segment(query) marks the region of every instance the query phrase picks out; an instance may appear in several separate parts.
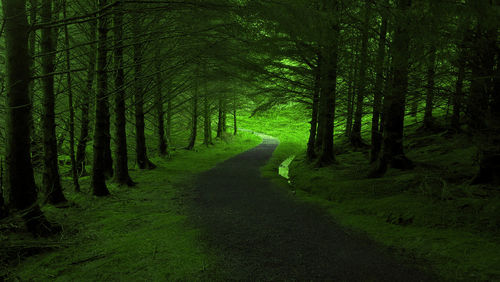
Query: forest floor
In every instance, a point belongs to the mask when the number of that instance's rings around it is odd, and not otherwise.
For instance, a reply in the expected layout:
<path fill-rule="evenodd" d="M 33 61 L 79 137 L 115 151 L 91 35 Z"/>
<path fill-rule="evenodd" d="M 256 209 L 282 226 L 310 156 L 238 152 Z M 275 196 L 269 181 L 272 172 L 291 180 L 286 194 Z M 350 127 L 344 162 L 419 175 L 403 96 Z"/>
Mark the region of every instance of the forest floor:
<path fill-rule="evenodd" d="M 23 222 L 13 217 L 0 222 L 0 281 L 145 281 L 199 280 L 216 260 L 200 241 L 201 229 L 188 222 L 186 207 L 192 195 L 186 193 L 193 184 L 196 175 L 213 167 L 220 162 L 259 144 L 262 139 L 250 134 L 242 133 L 236 137 L 227 136 L 226 141 L 215 140 L 215 146 L 206 147 L 199 144 L 193 151 L 179 150 L 173 151 L 170 158 L 152 158 L 153 162 L 158 165 L 157 169 L 147 171 L 131 170 L 131 176 L 138 184 L 135 188 L 120 187 L 108 182 L 112 196 L 101 198 L 90 196 L 88 176 L 81 179 L 83 193 L 75 193 L 70 190 L 71 179 L 65 179 L 65 194 L 71 203 L 67 208 L 42 207 L 48 219 L 62 225 L 63 231 L 60 235 L 50 238 L 34 238 L 24 231 Z"/>
<path fill-rule="evenodd" d="M 337 164 L 320 169 L 305 159 L 305 147 L 309 128 L 303 114 L 296 108 L 284 109 L 277 114 L 267 114 L 240 121 L 241 126 L 278 137 L 281 143 L 268 163 L 261 171 L 276 184 L 294 192 L 297 199 L 322 207 L 343 227 L 362 234 L 404 256 L 413 258 L 417 261 L 426 261 L 444 279 L 455 281 L 500 281 L 500 188 L 489 185 L 469 185 L 470 181 L 477 171 L 477 150 L 471 137 L 464 134 L 454 135 L 442 130 L 431 132 L 421 131 L 413 117 L 407 121 L 405 148 L 408 157 L 416 163 L 416 169 L 408 171 L 390 170 L 383 178 L 369 179 L 368 149 L 353 149 L 341 134 L 342 129 L 338 128 L 336 139 Z M 289 181 L 277 175 L 279 164 L 291 156 L 295 156 L 289 167 Z M 364 135 L 365 140 L 369 140 L 369 135 Z"/>
<path fill-rule="evenodd" d="M 396 256 L 386 248 L 337 225 L 325 211 L 314 204 L 305 203 L 289 191 L 260 176 L 260 168 L 267 163 L 278 144 L 277 140 L 264 137 L 263 143 L 255 147 L 260 140 L 246 133 L 227 144 L 221 143 L 211 148 L 198 147 L 198 152 L 178 152 L 170 160 L 154 159 L 159 168 L 149 171 L 133 171 L 132 176 L 140 184 L 133 188 L 111 186 L 112 197 L 98 198 L 69 193 L 71 205 L 65 208 L 43 207 L 47 216 L 64 227 L 62 234 L 54 238 L 34 239 L 19 231 L 16 235 L 3 233 L 2 249 L 17 252 L 18 260 L 3 261 L 5 267 L 0 277 L 10 280 L 49 281 L 129 281 L 146 280 L 161 281 L 292 280 L 377 281 L 424 281 L 435 280 L 425 263 L 405 256 Z"/>

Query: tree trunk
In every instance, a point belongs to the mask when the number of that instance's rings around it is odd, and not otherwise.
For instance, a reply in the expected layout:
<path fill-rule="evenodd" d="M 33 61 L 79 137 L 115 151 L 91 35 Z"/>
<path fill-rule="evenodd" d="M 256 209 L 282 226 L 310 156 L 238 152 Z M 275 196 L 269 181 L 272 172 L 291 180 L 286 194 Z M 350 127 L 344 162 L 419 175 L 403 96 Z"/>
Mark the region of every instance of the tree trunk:
<path fill-rule="evenodd" d="M 167 93 L 167 109 L 166 116 L 167 114 L 166 126 L 165 135 L 167 144 L 171 144 L 171 135 L 172 117 L 172 98 L 170 94 L 171 93 Z"/>
<path fill-rule="evenodd" d="M 212 143 L 211 114 L 210 109 L 210 105 L 208 97 L 208 92 L 205 86 L 205 91 L 203 99 L 204 109 L 203 108 L 204 122 L 204 135 L 203 144 L 207 146 L 211 145 Z"/>
<path fill-rule="evenodd" d="M 237 136 L 237 102 L 236 95 L 237 94 L 233 93 L 233 135 Z"/>
<path fill-rule="evenodd" d="M 372 116 L 371 141 L 370 163 L 374 163 L 378 159 L 381 148 L 382 140 L 382 134 L 380 128 L 380 121 L 381 109 L 383 94 L 383 90 L 384 76 L 383 72 L 384 68 L 385 55 L 387 32 L 387 26 L 388 22 L 386 16 L 382 16 L 382 20 L 380 28 L 380 35 L 375 67 L 376 69 L 376 78 L 374 92 L 374 96 Z M 385 4 L 389 3 L 385 0 Z"/>
<path fill-rule="evenodd" d="M 63 196 L 58 166 L 58 162 L 57 141 L 55 131 L 55 102 L 54 79 L 53 74 L 55 70 L 54 58 L 55 60 L 54 32 L 51 27 L 42 29 L 41 46 L 41 51 L 43 55 L 42 60 L 42 75 L 44 75 L 42 80 L 43 88 L 43 98 L 42 103 L 43 107 L 42 122 L 43 136 L 44 156 L 43 184 L 42 189 L 45 194 L 46 201 L 51 204 L 57 204 L 66 202 L 66 198 Z M 52 0 L 43 0 L 42 3 L 41 17 L 42 23 L 48 23 L 52 21 Z"/>
<path fill-rule="evenodd" d="M 95 117 L 94 139 L 93 146 L 94 147 L 91 183 L 94 195 L 99 196 L 103 196 L 110 195 L 106 185 L 107 167 L 106 163 L 107 155 L 107 145 L 109 133 L 109 128 L 106 123 L 109 123 L 108 87 L 108 77 L 106 67 L 108 62 L 107 49 L 108 18 L 102 13 L 98 19 L 97 69 L 97 87 L 95 103 L 96 112 Z M 102 9 L 108 4 L 106 0 L 98 0 L 99 8 Z"/>
<path fill-rule="evenodd" d="M 65 38 L 66 58 L 67 79 L 68 97 L 69 121 L 69 136 L 70 134 L 69 143 L 70 149 L 69 151 L 71 163 L 71 170 L 74 188 L 76 192 L 80 192 L 80 187 L 78 179 L 78 174 L 76 168 L 75 150 L 74 149 L 75 145 L 74 114 L 73 95 L 71 69 L 70 45 L 69 38 L 69 34 L 67 24 L 64 27 Z M 67 16 L 67 6 L 65 0 L 62 5 L 63 5 L 63 17 L 66 18 Z"/>
<path fill-rule="evenodd" d="M 119 2 L 114 9 L 113 21 L 114 27 L 114 66 L 116 71 L 115 76 L 115 102 L 115 162 L 114 181 L 120 185 L 134 186 L 135 184 L 131 178 L 128 171 L 128 150 L 127 145 L 126 122 L 125 88 L 125 84 L 123 54 L 123 2 Z"/>
<path fill-rule="evenodd" d="M 314 85 L 313 95 L 312 100 L 312 106 L 311 115 L 310 130 L 309 137 L 307 145 L 307 157 L 309 161 L 313 160 L 316 156 L 316 152 L 315 147 L 317 130 L 318 122 L 318 114 L 319 98 L 321 78 L 321 72 L 319 63 L 319 59 L 317 68 L 313 70 L 315 78 Z"/>
<path fill-rule="evenodd" d="M 346 117 L 345 132 L 345 136 L 350 137 L 352 133 L 353 121 L 353 116 L 354 108 L 353 106 L 355 97 L 356 85 L 355 80 L 356 82 L 356 73 L 357 75 L 356 69 L 357 63 L 355 62 L 353 66 L 353 68 L 349 75 L 350 76 L 347 97 L 347 110 Z M 355 61 L 355 59 L 352 60 Z"/>
<path fill-rule="evenodd" d="M 500 100 L 499 96 L 500 84 L 500 72 L 498 68 L 500 65 L 500 53 L 497 43 L 499 23 L 495 18 L 491 16 L 490 11 L 499 9 L 499 5 L 490 1 L 483 0 L 473 2 L 477 18 L 476 32 L 473 43 L 474 51 L 471 60 L 472 76 L 470 102 L 469 106 L 471 111 L 469 126 L 479 142 L 475 145 L 479 148 L 480 153 L 479 164 L 479 171 L 473 179 L 471 184 L 487 184 L 500 185 L 500 177 L 499 173 L 500 167 Z M 476 122 L 477 118 L 485 118 Z"/>
<path fill-rule="evenodd" d="M 227 131 L 227 119 L 228 103 L 226 95 L 224 93 L 223 98 L 223 105 L 222 122 L 222 131 L 224 135 Z"/>
<path fill-rule="evenodd" d="M 162 83 L 163 85 L 162 76 L 162 67 L 160 57 L 160 50 L 161 49 L 157 48 L 156 70 L 156 89 L 155 94 L 156 106 L 155 104 L 156 110 L 157 125 L 158 143 L 158 147 L 160 155 L 164 156 L 168 154 L 168 144 L 165 138 L 165 125 L 164 118 L 165 114 L 164 109 L 163 92 Z"/>
<path fill-rule="evenodd" d="M 325 39 L 325 43 L 322 47 L 324 61 L 322 68 L 324 75 L 322 75 L 322 89 L 320 97 L 320 119 L 324 122 L 320 122 L 322 127 L 322 136 L 321 147 L 317 164 L 319 167 L 329 165 L 335 162 L 334 145 L 334 124 L 335 118 L 336 96 L 337 75 L 338 53 L 339 34 L 340 34 L 338 21 L 336 19 L 330 30 L 331 34 Z M 336 13 L 339 5 L 336 0 L 332 7 L 327 10 L 333 9 L 332 13 Z"/>
<path fill-rule="evenodd" d="M 197 128 L 198 122 L 198 89 L 196 88 L 193 95 L 192 99 L 193 103 L 192 122 L 192 127 L 191 134 L 188 146 L 185 148 L 188 150 L 192 150 L 194 147 L 196 142 L 197 132 L 198 126 Z"/>
<path fill-rule="evenodd" d="M 395 18 L 395 26 L 396 28 L 392 45 L 392 66 L 393 78 L 391 90 L 384 99 L 385 108 L 384 109 L 384 122 L 383 145 L 382 154 L 373 170 L 369 173 L 371 177 L 379 177 L 385 174 L 388 166 L 399 169 L 409 169 L 413 168 L 413 163 L 405 156 L 403 148 L 403 138 L 405 107 L 405 102 L 408 86 L 408 76 L 409 48 L 410 38 L 407 29 L 407 13 L 411 6 L 411 0 L 396 0 L 398 12 L 399 12 Z"/>
<path fill-rule="evenodd" d="M 218 104 L 218 118 L 217 129 L 217 133 L 216 137 L 218 138 L 222 138 L 223 137 L 224 127 L 223 122 L 224 124 L 224 108 L 223 95 L 219 95 Z"/>
<path fill-rule="evenodd" d="M 41 158 L 40 153 L 42 151 L 39 147 L 41 143 L 37 135 L 35 120 L 33 116 L 33 111 L 32 109 L 31 122 L 31 149 L 32 161 L 34 166 L 39 163 Z M 32 77 L 36 75 L 36 64 L 35 57 L 37 41 L 36 39 L 37 35 L 37 30 L 31 30 L 29 34 L 29 43 L 30 65 L 31 73 Z M 36 24 L 37 20 L 38 0 L 30 0 L 30 25 L 32 26 Z M 30 80 L 30 98 L 32 102 L 32 107 L 34 108 L 33 102 L 35 91 L 35 84 L 36 80 Z"/>
<path fill-rule="evenodd" d="M 453 107 L 453 111 L 451 119 L 451 128 L 456 132 L 460 132 L 460 116 L 462 108 L 463 100 L 463 84 L 465 76 L 465 67 L 466 63 L 465 58 L 465 51 L 463 46 L 459 46 L 460 51 L 458 56 L 458 71 L 457 80 L 455 86 L 455 93 L 453 93 L 452 101 Z"/>
<path fill-rule="evenodd" d="M 30 62 L 28 44 L 29 27 L 25 10 L 26 0 L 2 0 L 2 4 L 4 20 L 6 68 L 7 109 L 6 122 L 6 188 L 7 204 L 11 210 L 22 210 L 24 219 L 29 231 L 38 235 L 46 235 L 52 230 L 40 209 L 37 202 L 37 192 L 31 160 L 30 137 L 31 106 L 29 89 L 30 73 Z"/>
<path fill-rule="evenodd" d="M 145 137 L 145 128 L 144 105 L 144 92 L 141 75 L 142 75 L 143 45 L 140 43 L 135 43 L 133 47 L 134 72 L 135 100 L 135 111 L 136 133 L 136 152 L 137 164 L 140 169 L 153 169 L 157 166 L 150 161 L 147 155 L 147 149 Z M 134 36 L 138 37 L 140 32 L 141 27 L 138 18 L 134 18 L 133 31 Z"/>
<path fill-rule="evenodd" d="M 363 114 L 364 103 L 364 99 L 366 95 L 366 70 L 368 62 L 368 45 L 369 31 L 370 17 L 371 15 L 370 10 L 371 10 L 369 1 L 365 1 L 364 14 L 364 19 L 361 43 L 360 64 L 359 82 L 359 86 L 356 104 L 356 109 L 354 117 L 354 122 L 351 133 L 350 137 L 350 141 L 352 145 L 356 148 L 365 147 L 366 145 L 363 141 L 361 135 L 362 120 Z"/>
<path fill-rule="evenodd" d="M 436 49 L 434 42 L 432 42 L 430 47 L 427 68 L 427 87 L 426 104 L 424 116 L 424 128 L 428 129 L 432 129 L 434 123 L 432 114 L 433 110 L 433 104 L 435 92 L 435 82 L 434 78 L 435 74 Z"/>
<path fill-rule="evenodd" d="M 477 132 L 485 130 L 487 126 L 486 122 L 490 97 L 490 89 L 492 89 L 492 78 L 496 48 L 496 29 L 489 26 L 492 19 L 487 20 L 488 11 L 494 7 L 489 7 L 489 1 L 481 0 L 479 1 L 471 1 L 471 9 L 477 13 L 477 22 L 473 38 L 472 47 L 473 53 L 470 58 L 470 64 L 472 73 L 471 78 L 470 92 L 468 104 L 468 124 L 471 130 Z"/>
<path fill-rule="evenodd" d="M 95 66 L 96 68 L 96 63 L 97 51 L 94 44 L 89 45 L 89 61 L 86 85 L 86 89 L 83 93 L 81 104 L 81 124 L 77 147 L 76 158 L 76 165 L 77 171 L 80 176 L 86 174 L 85 168 L 86 160 L 86 151 L 87 143 L 89 140 L 89 123 L 90 99 L 95 95 L 94 90 L 94 80 L 96 73 Z M 90 21 L 90 36 L 89 41 L 96 41 L 97 26 L 96 21 Z"/>

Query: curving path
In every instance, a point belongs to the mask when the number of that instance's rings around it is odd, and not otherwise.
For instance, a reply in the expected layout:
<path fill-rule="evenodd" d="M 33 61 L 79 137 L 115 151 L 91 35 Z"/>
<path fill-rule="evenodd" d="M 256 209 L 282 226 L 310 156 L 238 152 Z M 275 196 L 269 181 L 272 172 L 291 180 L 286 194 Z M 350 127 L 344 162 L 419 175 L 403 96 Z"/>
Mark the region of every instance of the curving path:
<path fill-rule="evenodd" d="M 400 262 L 383 249 L 367 240 L 348 233 L 334 222 L 320 209 L 310 205 L 298 202 L 288 193 L 260 176 L 259 168 L 267 162 L 278 145 L 278 141 L 265 135 L 263 143 L 248 151 L 236 156 L 201 174 L 196 180 L 195 191 L 197 195 L 194 201 L 194 211 L 197 225 L 203 230 L 202 238 L 220 259 L 213 271 L 209 271 L 203 279 L 212 280 L 247 280 L 338 281 L 429 281 L 434 279 L 430 276 Z"/>

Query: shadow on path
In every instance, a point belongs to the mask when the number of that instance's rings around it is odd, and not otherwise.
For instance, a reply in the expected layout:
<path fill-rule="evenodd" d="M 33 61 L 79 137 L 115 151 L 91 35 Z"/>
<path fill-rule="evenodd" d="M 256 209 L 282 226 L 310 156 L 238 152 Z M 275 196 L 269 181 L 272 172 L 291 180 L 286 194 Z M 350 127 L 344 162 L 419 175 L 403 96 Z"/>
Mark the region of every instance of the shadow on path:
<path fill-rule="evenodd" d="M 349 234 L 335 223 L 325 212 L 316 207 L 295 201 L 285 190 L 273 186 L 270 181 L 260 176 L 259 168 L 267 162 L 278 144 L 277 140 L 266 137 L 261 145 L 219 164 L 214 168 L 201 174 L 196 180 L 194 205 L 195 221 L 202 229 L 202 238 L 221 260 L 217 263 L 215 268 L 206 279 L 243 280 L 288 280 L 311 281 L 325 280 L 336 281 L 429 281 L 434 279 L 418 270 L 404 265 L 390 255 L 382 248 L 358 236 Z"/>

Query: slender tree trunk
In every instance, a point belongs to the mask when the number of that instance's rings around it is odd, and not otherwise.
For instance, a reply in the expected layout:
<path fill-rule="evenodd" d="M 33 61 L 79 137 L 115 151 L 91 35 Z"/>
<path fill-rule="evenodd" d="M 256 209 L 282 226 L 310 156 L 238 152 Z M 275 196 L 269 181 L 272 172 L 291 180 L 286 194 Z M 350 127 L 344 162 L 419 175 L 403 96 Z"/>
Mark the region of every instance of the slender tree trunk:
<path fill-rule="evenodd" d="M 69 132 L 70 138 L 69 142 L 70 150 L 69 149 L 71 164 L 71 170 L 74 188 L 76 192 L 80 192 L 80 188 L 76 166 L 75 151 L 75 130 L 74 111 L 73 98 L 72 79 L 70 69 L 71 71 L 71 66 L 70 47 L 68 27 L 66 24 L 64 27 L 65 38 L 66 58 L 67 79 L 68 95 L 69 119 Z M 63 14 L 64 18 L 67 18 L 67 4 L 65 0 L 63 3 Z"/>
<path fill-rule="evenodd" d="M 370 1 L 365 1 L 364 14 L 364 19 L 362 35 L 361 44 L 359 83 L 359 87 L 356 104 L 356 109 L 354 117 L 354 122 L 351 133 L 350 137 L 350 141 L 353 146 L 357 148 L 366 146 L 363 141 L 361 135 L 362 120 L 363 114 L 364 103 L 364 99 L 366 95 L 366 70 L 368 62 L 368 48 L 369 28 L 370 18 L 371 14 Z"/>
<path fill-rule="evenodd" d="M 4 187 L 4 173 L 3 160 L 4 159 L 0 158 L 0 219 L 2 219 L 8 216 L 8 210 L 5 204 L 3 193 Z"/>
<path fill-rule="evenodd" d="M 54 76 L 52 74 L 55 70 L 54 58 L 55 60 L 54 32 L 51 27 L 42 29 L 41 46 L 41 50 L 43 55 L 42 60 L 42 73 L 45 77 L 42 79 L 43 89 L 43 99 L 42 103 L 43 107 L 42 123 L 43 133 L 44 157 L 43 186 L 43 192 L 45 193 L 46 201 L 51 204 L 57 204 L 67 202 L 62 192 L 62 187 L 60 183 L 60 178 L 58 166 L 58 160 L 57 143 L 55 131 L 55 103 Z M 42 23 L 48 23 L 52 21 L 52 0 L 43 0 L 41 14 Z"/>
<path fill-rule="evenodd" d="M 31 102 L 29 90 L 30 74 L 30 61 L 28 45 L 29 26 L 27 22 L 25 0 L 2 0 L 2 4 L 4 20 L 6 68 L 6 87 L 7 91 L 6 102 L 7 106 L 6 125 L 6 187 L 7 204 L 12 211 L 23 210 L 23 217 L 30 232 L 39 235 L 45 235 L 50 232 L 51 228 L 40 209 L 37 202 L 37 192 L 31 160 L 30 138 Z"/>
<path fill-rule="evenodd" d="M 41 142 L 40 143 L 37 137 L 35 119 L 32 112 L 31 119 L 31 149 L 32 161 L 34 165 L 40 163 L 40 148 L 37 148 Z M 37 30 L 31 30 L 29 34 L 29 53 L 31 58 L 30 63 L 31 75 L 36 76 L 35 56 L 36 50 L 37 40 L 36 42 Z M 36 0 L 30 0 L 30 25 L 34 25 L 37 21 L 38 1 Z M 32 102 L 32 107 L 34 107 L 33 101 L 35 92 L 35 80 L 30 80 L 30 98 Z"/>
<path fill-rule="evenodd" d="M 167 144 L 171 144 L 171 135 L 172 117 L 172 98 L 170 94 L 171 93 L 167 93 L 167 109 L 166 116 L 167 114 L 166 126 L 165 135 L 167 142 Z"/>
<path fill-rule="evenodd" d="M 353 106 L 355 97 L 356 85 L 355 80 L 356 82 L 356 69 L 357 63 L 355 63 L 353 68 L 350 74 L 349 86 L 347 92 L 348 90 L 347 97 L 347 111 L 346 116 L 345 135 L 350 138 L 351 134 L 352 134 L 353 120 L 353 116 L 354 108 Z"/>
<path fill-rule="evenodd" d="M 462 46 L 458 48 L 460 48 L 458 62 L 458 71 L 457 80 L 455 86 L 455 92 L 452 98 L 453 110 L 451 120 L 451 126 L 454 131 L 459 132 L 460 130 L 460 115 L 462 110 L 463 98 L 463 84 L 465 77 L 465 64 L 466 66 L 465 57 L 465 53 Z"/>
<path fill-rule="evenodd" d="M 99 196 L 104 196 L 109 195 L 109 190 L 107 189 L 106 182 L 107 167 L 106 163 L 107 155 L 107 145 L 109 133 L 109 128 L 105 119 L 109 119 L 108 90 L 108 77 L 106 68 L 108 61 L 107 53 L 108 27 L 108 19 L 102 11 L 98 20 L 97 69 L 97 87 L 95 103 L 96 112 L 95 117 L 94 139 L 93 146 L 94 147 L 91 183 L 94 195 Z M 106 0 L 98 0 L 98 8 L 102 9 L 108 4 Z"/>
<path fill-rule="evenodd" d="M 432 114 L 433 110 L 433 104 L 435 92 L 435 82 L 434 78 L 435 74 L 436 49 L 435 44 L 431 42 L 427 67 L 427 87 L 426 104 L 424 116 L 424 128 L 428 129 L 432 129 L 434 123 Z"/>
<path fill-rule="evenodd" d="M 115 76 L 115 93 L 114 97 L 115 107 L 115 162 L 114 181 L 120 185 L 134 186 L 135 184 L 131 178 L 128 171 L 128 150 L 127 145 L 126 122 L 125 86 L 125 80 L 123 56 L 123 2 L 120 1 L 115 7 L 113 16 L 114 32 L 114 66 L 116 71 Z"/>
<path fill-rule="evenodd" d="M 310 126 L 310 130 L 309 137 L 307 145 L 307 157 L 310 161 L 316 158 L 316 152 L 315 147 L 317 130 L 318 122 L 319 98 L 321 79 L 321 72 L 319 62 L 317 67 L 314 71 L 314 75 L 315 77 L 313 94 L 312 101 L 311 119 Z"/>
<path fill-rule="evenodd" d="M 223 104 L 222 121 L 222 131 L 224 135 L 227 131 L 227 119 L 228 103 L 226 95 L 224 93 L 223 98 Z"/>
<path fill-rule="evenodd" d="M 211 145 L 212 143 L 211 115 L 209 99 L 208 98 L 208 92 L 206 86 L 205 89 L 203 100 L 204 107 L 203 111 L 204 119 L 204 139 L 203 144 L 207 146 Z"/>
<path fill-rule="evenodd" d="M 382 134 L 380 128 L 380 122 L 381 110 L 383 94 L 383 90 L 384 74 L 383 75 L 385 56 L 386 43 L 387 31 L 387 26 L 388 22 L 386 16 L 382 16 L 382 20 L 380 28 L 380 35 L 378 48 L 376 60 L 376 79 L 375 83 L 374 96 L 372 117 L 371 140 L 370 163 L 374 163 L 378 159 L 381 148 L 382 140 Z M 388 1 L 385 1 L 385 4 L 388 4 Z"/>
<path fill-rule="evenodd" d="M 237 135 L 237 102 L 236 95 L 237 94 L 233 93 L 233 135 Z"/>
<path fill-rule="evenodd" d="M 104 172 L 106 179 L 110 179 L 113 175 L 114 172 L 113 167 L 113 163 L 111 145 L 111 130 L 110 125 L 111 125 L 109 105 L 109 93 L 106 93 L 105 104 L 106 110 L 102 113 L 107 114 L 103 121 L 104 135 L 105 141 L 103 144 L 104 153 L 103 164 L 104 168 Z M 107 33 L 109 32 L 109 23 L 111 20 L 110 16 L 105 20 L 107 21 L 106 26 L 106 46 L 109 48 Z M 112 61 L 107 56 L 106 52 L 106 61 Z M 109 89 L 106 80 L 106 92 Z M 103 0 L 108 4 L 109 4 L 108 0 Z M 106 79 L 108 79 L 108 75 L 106 75 Z"/>
<path fill-rule="evenodd" d="M 164 156 L 168 154 L 168 144 L 165 138 L 165 125 L 164 118 L 165 114 L 164 110 L 163 91 L 163 87 L 162 89 L 163 84 L 161 68 L 162 68 L 160 57 L 160 49 L 157 47 L 156 72 L 156 90 L 155 94 L 156 106 L 155 104 L 156 110 L 157 125 L 158 141 L 158 147 L 160 155 Z"/>
<path fill-rule="evenodd" d="M 218 138 L 222 138 L 223 136 L 223 127 L 224 129 L 223 122 L 224 111 L 223 106 L 224 104 L 222 95 L 219 95 L 218 104 L 218 118 L 217 129 L 217 133 L 216 137 Z"/>
<path fill-rule="evenodd" d="M 76 156 L 76 167 L 79 175 L 85 175 L 86 151 L 87 143 L 89 140 L 89 124 L 90 98 L 95 96 L 94 89 L 94 80 L 96 73 L 96 65 L 97 49 L 95 48 L 95 44 L 91 44 L 89 50 L 89 61 L 86 85 L 86 89 L 83 93 L 80 108 L 81 106 L 81 125 L 78 140 Z M 90 21 L 90 41 L 96 41 L 97 27 L 96 21 Z"/>
<path fill-rule="evenodd" d="M 141 75 L 142 75 L 143 47 L 142 43 L 135 43 L 133 47 L 134 72 L 135 100 L 135 111 L 136 133 L 136 152 L 137 164 L 140 169 L 153 169 L 157 166 L 150 161 L 147 155 L 147 149 L 145 135 L 144 99 L 144 92 Z M 134 18 L 133 29 L 133 34 L 138 37 L 140 32 L 141 26 L 138 18 Z"/>
<path fill-rule="evenodd" d="M 399 12 L 395 19 L 395 26 L 396 28 L 392 45 L 392 66 L 393 76 L 392 89 L 386 96 L 384 102 L 385 106 L 384 111 L 384 122 L 383 145 L 382 153 L 375 167 L 370 173 L 370 177 L 379 177 L 385 174 L 388 166 L 399 169 L 409 169 L 413 168 L 413 163 L 405 156 L 403 148 L 403 138 L 405 107 L 405 103 L 408 86 L 408 70 L 410 37 L 407 31 L 407 12 L 411 6 L 411 0 L 396 0 L 398 12 Z"/>
<path fill-rule="evenodd" d="M 192 123 L 192 127 L 191 134 L 188 146 L 186 148 L 187 150 L 191 150 L 194 148 L 196 141 L 198 125 L 198 91 L 197 87 L 194 91 L 193 97 L 192 98 L 193 104 Z"/>

